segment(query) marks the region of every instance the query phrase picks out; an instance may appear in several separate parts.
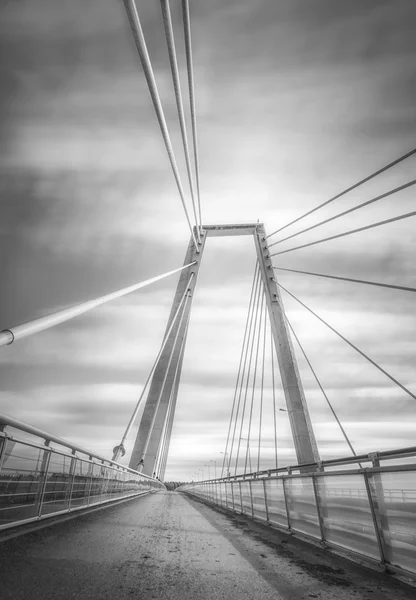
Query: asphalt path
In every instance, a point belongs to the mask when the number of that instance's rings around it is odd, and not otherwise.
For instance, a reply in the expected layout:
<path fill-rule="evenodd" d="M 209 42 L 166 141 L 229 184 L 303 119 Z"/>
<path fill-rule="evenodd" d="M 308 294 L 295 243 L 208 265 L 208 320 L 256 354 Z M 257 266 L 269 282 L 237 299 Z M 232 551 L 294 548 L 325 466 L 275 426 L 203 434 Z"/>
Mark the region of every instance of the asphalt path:
<path fill-rule="evenodd" d="M 254 523 L 243 517 L 227 515 L 177 492 L 158 492 L 4 541 L 0 545 L 0 600 L 70 600 L 125 600 L 129 599 L 210 600 L 308 600 L 313 597 L 322 600 L 414 600 L 416 591 L 384 574 L 362 567 L 288 535 Z"/>

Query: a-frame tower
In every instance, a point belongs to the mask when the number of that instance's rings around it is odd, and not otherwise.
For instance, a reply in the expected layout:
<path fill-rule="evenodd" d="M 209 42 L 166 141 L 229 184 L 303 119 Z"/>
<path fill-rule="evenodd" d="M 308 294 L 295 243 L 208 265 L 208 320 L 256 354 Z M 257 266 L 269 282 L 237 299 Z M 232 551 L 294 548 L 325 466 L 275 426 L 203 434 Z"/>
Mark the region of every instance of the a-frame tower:
<path fill-rule="evenodd" d="M 312 427 L 287 323 L 284 314 L 284 309 L 279 289 L 274 276 L 265 231 L 263 223 L 254 224 L 215 225 L 203 227 L 200 245 L 196 249 L 192 237 L 183 264 L 196 263 L 181 272 L 166 330 L 167 333 L 179 307 L 179 312 L 153 376 L 144 410 L 129 465 L 132 469 L 138 469 L 150 476 L 154 474 L 157 461 L 161 466 L 160 475 L 163 479 L 173 422 L 192 301 L 207 237 L 249 235 L 253 236 L 266 298 L 267 307 L 281 376 L 298 464 L 316 463 L 319 459 L 318 450 Z M 184 294 L 187 298 L 183 303 Z"/>

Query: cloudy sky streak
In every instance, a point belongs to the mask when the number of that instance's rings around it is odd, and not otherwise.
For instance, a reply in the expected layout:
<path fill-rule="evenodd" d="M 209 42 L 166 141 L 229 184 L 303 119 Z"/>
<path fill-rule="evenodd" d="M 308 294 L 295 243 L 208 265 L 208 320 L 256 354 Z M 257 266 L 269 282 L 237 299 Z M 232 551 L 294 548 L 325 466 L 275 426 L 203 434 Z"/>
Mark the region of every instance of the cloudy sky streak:
<path fill-rule="evenodd" d="M 189 235 L 121 0 L 73 0 L 64 4 L 48 0 L 14 0 L 0 11 L 0 185 L 1 329 L 181 266 Z M 195 0 L 191 2 L 204 222 L 209 223 L 262 221 L 272 231 L 415 146 L 416 46 L 414 35 L 416 7 L 412 0 L 358 1 L 302 0 Z M 175 276 L 0 352 L 2 411 L 108 455 L 120 437 L 158 349 L 176 284 Z M 208 240 L 195 298 L 167 477 L 183 478 L 223 451 L 254 264 L 254 247 L 250 238 Z M 415 403 L 291 300 L 284 298 L 289 317 L 359 452 L 414 444 Z M 413 295 L 276 272 L 286 286 L 412 390 L 416 391 L 414 366 L 416 329 Z M 415 220 L 410 220 L 274 258 L 277 265 L 414 286 Z M 137 1 L 160 92 L 185 183 L 185 171 L 159 2 Z M 413 188 L 276 247 L 284 249 L 415 209 Z M 396 168 L 292 228 L 292 232 L 344 210 L 415 177 L 415 158 Z M 347 453 L 301 355 L 298 361 L 323 456 Z M 179 1 L 171 0 L 184 91 L 186 79 Z M 282 412 L 281 439 L 283 465 L 294 456 Z"/>

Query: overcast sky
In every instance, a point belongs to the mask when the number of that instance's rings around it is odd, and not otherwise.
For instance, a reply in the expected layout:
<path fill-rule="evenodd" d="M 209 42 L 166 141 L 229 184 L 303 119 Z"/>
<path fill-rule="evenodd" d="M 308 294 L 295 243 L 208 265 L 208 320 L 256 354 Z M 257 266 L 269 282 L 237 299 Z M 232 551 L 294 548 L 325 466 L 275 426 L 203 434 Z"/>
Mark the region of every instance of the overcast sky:
<path fill-rule="evenodd" d="M 181 266 L 188 241 L 189 233 L 121 0 L 3 0 L 0 4 L 1 123 L 0 138 L 0 253 L 1 267 L 0 328 L 8 327 Z M 416 6 L 413 0 L 256 0 L 193 0 L 191 4 L 204 223 L 263 221 L 269 233 L 415 146 L 416 44 L 414 33 Z M 119 440 L 161 342 L 177 280 L 175 276 L 60 326 L 0 351 L 1 411 L 109 456 Z M 224 447 L 255 260 L 251 238 L 209 239 L 195 297 L 166 479 L 187 479 L 208 460 L 220 460 Z M 284 297 L 288 314 L 358 452 L 415 444 L 416 403 L 289 298 Z M 413 294 L 282 273 L 278 275 L 284 284 L 415 393 L 415 386 L 416 321 Z M 415 220 L 409 220 L 275 258 L 278 265 L 415 286 Z M 159 1 L 139 0 L 137 5 L 184 180 L 185 174 Z M 341 456 L 348 451 L 301 356 L 299 364 L 322 457 Z M 414 191 L 410 189 L 297 239 L 303 242 L 414 210 Z M 415 178 L 415 159 L 411 159 L 299 224 L 299 229 Z M 184 93 L 186 81 L 179 0 L 171 0 Z M 295 462 L 284 413 L 280 412 L 280 465 Z"/>

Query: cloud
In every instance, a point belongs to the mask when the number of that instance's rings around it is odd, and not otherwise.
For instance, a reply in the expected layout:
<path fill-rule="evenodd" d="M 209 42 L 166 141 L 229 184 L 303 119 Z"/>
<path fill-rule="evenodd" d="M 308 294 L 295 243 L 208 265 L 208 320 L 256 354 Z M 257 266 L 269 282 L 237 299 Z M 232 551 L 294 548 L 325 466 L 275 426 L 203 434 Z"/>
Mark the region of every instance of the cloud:
<path fill-rule="evenodd" d="M 1 13 L 1 55 L 5 57 L 0 97 L 1 118 L 0 171 L 1 176 L 0 253 L 4 290 L 0 302 L 3 328 L 114 290 L 181 265 L 190 236 L 122 4 L 108 0 L 74 1 L 57 9 L 52 0 L 22 1 L 8 4 Z M 192 5 L 194 57 L 204 223 L 264 221 L 269 234 L 411 148 L 414 119 L 414 5 L 403 0 L 336 3 L 327 0 L 238 2 L 214 0 Z M 1 350 L 0 365 L 3 411 L 109 454 L 127 419 L 161 342 L 177 279 L 173 277 L 57 328 Z M 255 260 L 253 243 L 249 238 L 220 238 L 208 240 L 195 296 L 171 447 L 168 477 L 183 478 L 224 451 Z M 288 315 L 330 397 L 356 445 L 364 451 L 410 442 L 415 403 L 297 304 L 284 295 Z M 413 295 L 276 271 L 279 281 L 410 388 L 416 390 L 414 378 L 415 323 Z M 410 220 L 275 257 L 275 265 L 413 286 L 414 222 Z M 137 2 L 186 193 L 187 186 L 160 9 L 157 3 Z M 274 247 L 277 251 L 412 210 L 415 190 L 411 189 Z M 301 354 L 296 350 L 314 427 L 324 456 L 346 454 L 346 447 Z M 287 230 L 290 234 L 414 178 L 414 160 L 410 160 Z M 179 2 L 172 6 L 185 105 L 188 109 L 183 37 Z M 295 461 L 287 416 L 279 412 L 279 444 L 283 462 Z M 266 446 L 273 438 L 269 360 L 265 385 L 267 425 L 263 432 Z M 278 406 L 285 406 L 279 382 L 276 389 Z M 274 460 L 265 449 L 265 465 Z"/>

